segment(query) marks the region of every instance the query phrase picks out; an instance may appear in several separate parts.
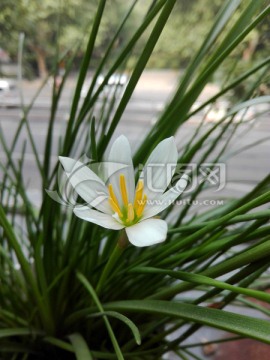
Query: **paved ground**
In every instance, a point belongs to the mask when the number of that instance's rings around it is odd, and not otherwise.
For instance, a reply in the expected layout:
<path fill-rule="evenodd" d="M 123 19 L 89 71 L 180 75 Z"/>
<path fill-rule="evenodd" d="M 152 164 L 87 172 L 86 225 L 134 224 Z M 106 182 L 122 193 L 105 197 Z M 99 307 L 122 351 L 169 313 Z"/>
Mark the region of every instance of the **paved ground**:
<path fill-rule="evenodd" d="M 166 100 L 170 95 L 177 81 L 177 74 L 171 71 L 161 72 L 149 71 L 141 79 L 116 131 L 114 137 L 123 133 L 129 138 L 133 149 L 137 147 L 155 121 L 158 115 L 162 110 Z M 226 160 L 226 186 L 220 196 L 232 195 L 239 196 L 248 191 L 269 172 L 270 168 L 269 152 L 270 148 L 270 139 L 245 152 Z M 43 153 L 45 138 L 49 115 L 51 85 L 47 84 L 40 94 L 28 118 L 39 153 Z M 229 146 L 228 151 L 229 153 L 269 136 L 270 125 L 269 114 L 263 116 L 251 124 L 247 123 L 238 130 L 234 146 Z M 64 131 L 74 88 L 74 79 L 69 79 L 60 104 L 54 131 L 54 145 L 53 156 L 57 159 L 57 149 L 58 138 Z M 10 107 L 0 106 L 0 122 L 7 144 L 11 144 L 12 139 L 19 123 L 21 112 L 18 107 Z M 26 149 L 25 164 L 25 174 L 29 183 L 29 191 L 36 196 L 40 190 L 40 183 L 39 178 L 35 176 L 34 157 L 28 140 Z M 193 134 L 203 114 L 199 114 L 181 128 L 176 137 L 179 147 Z M 39 81 L 23 83 L 24 97 L 26 104 L 33 97 L 40 83 Z M 18 159 L 26 136 L 26 132 L 24 129 L 12 156 Z M 217 90 L 217 86 L 211 85 L 206 90 L 201 97 L 200 101 L 214 94 Z M 0 144 L 0 160 L 4 158 L 4 153 Z M 18 99 L 11 98 L 7 100 L 11 103 L 18 103 Z M 209 117 L 212 121 L 215 114 L 210 113 Z M 251 131 L 245 132 L 249 127 L 253 127 Z M 206 123 L 205 130 L 210 125 Z"/>

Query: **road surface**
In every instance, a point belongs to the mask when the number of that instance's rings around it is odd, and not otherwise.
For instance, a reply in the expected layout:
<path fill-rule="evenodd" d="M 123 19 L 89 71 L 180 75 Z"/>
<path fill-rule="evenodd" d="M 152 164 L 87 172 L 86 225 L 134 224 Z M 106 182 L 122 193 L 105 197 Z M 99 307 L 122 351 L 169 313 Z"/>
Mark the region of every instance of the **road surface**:
<path fill-rule="evenodd" d="M 269 173 L 270 167 L 269 155 L 270 151 L 270 129 L 269 114 L 266 113 L 250 125 L 250 122 L 240 127 L 233 143 L 228 149 L 228 154 L 264 138 L 262 143 L 225 161 L 226 165 L 226 184 L 221 196 L 239 196 L 253 188 L 256 183 Z M 129 138 L 133 149 L 137 147 L 149 130 L 153 126 L 158 115 L 164 107 L 166 101 L 170 96 L 176 83 L 176 74 L 172 72 L 148 72 L 142 77 L 114 135 L 114 138 L 123 133 Z M 28 117 L 29 122 L 33 136 L 37 145 L 37 150 L 42 158 L 48 124 L 51 90 L 51 85 L 47 84 L 42 91 Z M 59 136 L 63 135 L 67 120 L 73 92 L 75 87 L 75 81 L 72 77 L 68 81 L 64 91 L 56 118 L 53 141 L 53 156 L 57 161 L 57 145 Z M 21 111 L 19 107 L 10 107 L 0 106 L 0 119 L 1 127 L 8 146 L 12 143 L 12 139 L 20 121 Z M 27 141 L 24 170 L 25 180 L 28 184 L 29 193 L 35 197 L 37 202 L 41 184 L 36 172 L 34 156 L 29 141 Z M 181 128 L 175 137 L 180 147 L 194 133 L 203 115 L 199 114 Z M 36 81 L 31 83 L 25 81 L 23 85 L 25 103 L 29 102 L 37 90 L 40 82 Z M 13 153 L 13 158 L 19 158 L 22 147 L 27 135 L 24 128 Z M 206 99 L 218 89 L 209 86 L 202 96 Z M 5 160 L 5 154 L 0 144 L 0 160 Z M 250 131 L 245 133 L 249 126 L 253 127 Z M 206 122 L 205 129 L 209 126 Z"/>

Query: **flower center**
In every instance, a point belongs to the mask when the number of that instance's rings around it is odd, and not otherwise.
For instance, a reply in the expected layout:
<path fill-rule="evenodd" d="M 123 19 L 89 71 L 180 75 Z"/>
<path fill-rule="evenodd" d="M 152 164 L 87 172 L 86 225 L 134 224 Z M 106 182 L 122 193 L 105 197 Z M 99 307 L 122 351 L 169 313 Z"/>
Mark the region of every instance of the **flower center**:
<path fill-rule="evenodd" d="M 138 181 L 135 193 L 134 201 L 133 203 L 129 202 L 127 190 L 126 185 L 126 180 L 124 175 L 120 173 L 119 183 L 121 200 L 122 206 L 119 205 L 119 202 L 113 188 L 112 184 L 109 184 L 108 188 L 109 192 L 109 197 L 108 201 L 112 209 L 118 216 L 122 223 L 128 226 L 132 225 L 138 222 L 142 215 L 146 204 L 147 198 L 146 194 L 143 193 L 144 187 L 143 180 Z"/>

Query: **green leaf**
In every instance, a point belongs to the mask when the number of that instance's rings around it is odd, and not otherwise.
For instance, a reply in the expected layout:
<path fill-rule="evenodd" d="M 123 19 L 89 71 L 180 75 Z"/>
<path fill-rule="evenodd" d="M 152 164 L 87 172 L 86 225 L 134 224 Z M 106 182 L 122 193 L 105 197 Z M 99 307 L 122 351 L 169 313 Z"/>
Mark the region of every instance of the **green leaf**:
<path fill-rule="evenodd" d="M 87 290 L 90 294 L 98 308 L 101 313 L 105 313 L 103 307 L 100 302 L 96 293 L 92 286 L 82 273 L 77 273 L 77 277 Z M 109 322 L 105 314 L 104 317 L 104 321 L 106 326 L 113 345 L 116 354 L 118 359 L 120 360 L 124 360 L 124 358 L 113 331 Z"/>
<path fill-rule="evenodd" d="M 90 134 L 91 142 L 91 150 L 92 154 L 91 155 L 93 160 L 97 161 L 98 157 L 97 152 L 96 138 L 95 131 L 95 117 L 92 118 Z"/>
<path fill-rule="evenodd" d="M 231 312 L 208 308 L 189 304 L 158 300 L 132 300 L 128 301 L 121 301 L 105 304 L 103 309 L 125 312 L 133 312 L 137 314 L 144 313 L 156 315 L 171 316 L 173 319 L 180 318 L 184 320 L 213 327 L 258 340 L 270 344 L 270 322 L 268 321 L 237 314 Z"/>
<path fill-rule="evenodd" d="M 150 274 L 162 274 L 170 276 L 174 278 L 182 280 L 200 285 L 206 285 L 215 287 L 234 292 L 248 296 L 270 303 L 270 294 L 266 293 L 262 291 L 247 289 L 236 286 L 231 285 L 221 281 L 215 280 L 211 278 L 204 275 L 197 274 L 193 274 L 182 271 L 173 271 L 162 269 L 147 267 L 139 267 L 132 270 L 131 272 L 145 273 Z"/>
<path fill-rule="evenodd" d="M 265 211 L 260 211 L 247 214 L 243 215 L 240 215 L 236 216 L 228 221 L 228 224 L 235 224 L 241 222 L 245 222 L 259 219 L 264 218 L 270 218 L 270 210 L 263 210 Z M 196 223 L 189 225 L 184 225 L 178 228 L 173 228 L 169 229 L 168 233 L 176 233 L 188 231 L 193 231 L 202 228 L 203 226 L 210 225 L 208 224 L 212 222 L 210 221 L 206 222 Z"/>
<path fill-rule="evenodd" d="M 35 297 L 35 299 L 40 311 L 40 316 L 42 317 L 43 323 L 45 327 L 50 334 L 53 328 L 53 323 L 50 315 L 50 310 L 46 303 L 45 305 L 42 298 L 37 285 L 34 277 L 32 273 L 30 265 L 27 261 L 23 252 L 20 244 L 14 232 L 12 227 L 9 222 L 1 205 L 0 206 L 0 224 L 3 228 L 5 232 L 10 245 L 13 249 L 21 266 L 25 279 L 29 284 Z"/>
<path fill-rule="evenodd" d="M 217 277 L 239 268 L 246 265 L 265 258 L 269 256 L 270 252 L 270 239 L 265 239 L 267 240 L 258 245 L 254 246 L 239 254 L 237 254 L 219 263 L 214 265 L 203 271 L 202 275 L 213 277 Z M 181 283 L 173 286 L 167 287 L 155 293 L 155 294 L 150 297 L 159 299 L 163 297 L 163 299 L 172 297 L 181 292 L 189 289 L 191 284 L 185 283 Z"/>
<path fill-rule="evenodd" d="M 167 1 L 154 27 L 144 48 L 139 58 L 122 97 L 118 107 L 111 122 L 111 124 L 106 137 L 103 137 L 103 141 L 100 145 L 100 151 L 102 154 L 105 150 L 120 120 L 139 80 L 141 75 L 145 68 L 149 59 L 160 36 L 172 11 L 175 4 L 176 0 L 172 0 L 168 2 Z"/>
<path fill-rule="evenodd" d="M 74 334 L 68 336 L 71 342 L 74 349 L 77 360 L 93 360 L 93 358 L 86 342 L 82 336 L 82 335 L 78 333 L 74 333 Z"/>
<path fill-rule="evenodd" d="M 43 339 L 44 343 L 45 342 L 55 346 L 61 349 L 74 353 L 74 349 L 72 345 L 66 342 L 56 338 L 49 336 L 45 337 Z"/>
<path fill-rule="evenodd" d="M 241 110 L 247 108 L 251 106 L 255 106 L 259 104 L 266 104 L 270 102 L 270 96 L 263 96 L 248 100 L 242 103 L 236 105 L 231 109 L 227 115 L 227 116 L 235 114 Z"/>
<path fill-rule="evenodd" d="M 42 332 L 34 330 L 30 328 L 7 328 L 5 329 L 0 329 L 0 338 L 4 338 L 14 336 L 28 336 L 41 335 L 42 333 Z"/>
<path fill-rule="evenodd" d="M 93 27 L 90 35 L 85 54 L 80 70 L 79 76 L 76 87 L 72 104 L 71 109 L 70 116 L 66 132 L 64 148 L 64 152 L 70 141 L 70 137 L 79 102 L 80 98 L 81 90 L 86 77 L 95 43 L 100 24 L 105 6 L 107 0 L 100 0 L 98 4 L 97 9 L 96 15 L 94 19 Z"/>
<path fill-rule="evenodd" d="M 127 317 L 117 312 L 113 311 L 106 311 L 103 313 L 99 313 L 91 314 L 90 317 L 97 317 L 106 315 L 107 316 L 111 316 L 125 323 L 131 330 L 134 336 L 136 342 L 139 346 L 141 343 L 141 338 L 140 333 L 137 326 Z"/>

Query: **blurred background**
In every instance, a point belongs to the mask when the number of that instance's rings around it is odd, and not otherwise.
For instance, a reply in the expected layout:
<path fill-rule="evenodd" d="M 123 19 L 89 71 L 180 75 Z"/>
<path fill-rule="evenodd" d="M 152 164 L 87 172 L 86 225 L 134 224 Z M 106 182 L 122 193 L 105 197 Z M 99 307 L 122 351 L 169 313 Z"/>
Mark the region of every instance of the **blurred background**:
<path fill-rule="evenodd" d="M 10 147 L 22 117 L 21 105 L 26 106 L 36 97 L 35 102 L 28 116 L 29 125 L 36 142 L 38 154 L 43 155 L 51 107 L 51 100 L 54 83 L 54 73 L 56 86 L 60 86 L 64 75 L 69 57 L 73 59 L 72 70 L 69 74 L 58 106 L 54 128 L 52 156 L 57 160 L 57 148 L 61 134 L 64 134 L 79 70 L 95 15 L 97 0 L 67 0 L 63 1 L 47 0 L 40 1 L 24 0 L 0 0 L 0 130 L 5 139 L 6 145 Z M 224 0 L 178 0 L 170 19 L 166 26 L 118 126 L 113 138 L 124 132 L 136 150 L 147 132 L 155 123 L 179 81 L 183 72 L 202 43 Z M 226 186 L 221 196 L 239 197 L 251 190 L 255 184 L 269 173 L 270 167 L 269 154 L 270 146 L 269 103 L 252 107 L 238 118 L 244 118 L 239 137 L 229 151 L 237 155 L 226 160 Z M 226 79 L 233 67 L 235 76 L 242 74 L 269 55 L 270 35 L 269 21 L 262 21 L 245 39 L 220 67 L 195 104 L 198 107 L 219 91 L 226 83 Z M 90 86 L 94 70 L 102 58 L 123 17 L 131 6 L 131 1 L 111 0 L 106 8 L 86 80 L 81 90 L 81 102 L 84 99 Z M 190 119 L 176 136 L 179 148 L 190 138 L 203 119 L 205 127 L 220 120 L 232 103 L 243 96 L 255 78 L 251 76 L 228 93 L 212 107 L 205 108 Z M 24 163 L 24 178 L 27 179 L 29 195 L 35 204 L 39 205 L 41 200 L 41 179 L 36 176 L 35 159 L 27 133 L 27 129 L 23 129 L 12 153 L 14 159 L 19 159 L 23 148 L 25 152 Z M 244 355 L 231 345 L 234 357 L 228 355 L 229 348 L 224 343 L 218 351 L 218 346 L 201 348 L 197 353 L 206 358 L 225 359 L 266 359 L 270 352 L 268 345 L 257 345 L 255 354 L 252 351 L 254 342 L 247 340 Z M 142 46 L 149 35 L 151 26 L 141 38 L 125 65 L 123 72 L 114 74 L 109 80 L 101 96 L 100 105 L 95 112 L 97 117 L 102 106 L 102 97 L 110 97 L 117 86 L 120 99 Z M 112 57 L 106 65 L 109 68 L 141 22 L 152 1 L 145 0 L 138 3 L 116 42 Z M 225 334 L 218 334 L 216 330 L 207 331 L 205 329 L 195 335 L 197 341 L 205 341 Z M 259 86 L 256 95 L 270 95 L 270 74 Z M 7 155 L 0 143 L 0 160 L 4 161 Z M 102 83 L 104 78 L 102 73 L 97 80 L 97 84 Z M 263 349 L 258 357 L 259 346 Z M 45 84 L 40 91 L 41 84 Z"/>
<path fill-rule="evenodd" d="M 46 131 L 50 114 L 54 76 L 56 76 L 56 86 L 60 86 L 69 58 L 72 58 L 72 67 L 63 90 L 57 110 L 53 146 L 53 156 L 57 157 L 57 148 L 60 136 L 64 131 L 68 118 L 78 72 L 92 25 L 96 7 L 96 0 L 70 0 L 62 1 L 46 0 L 39 2 L 28 0 L 2 0 L 0 6 L 0 30 L 2 35 L 0 41 L 0 107 L 1 127 L 6 139 L 7 144 L 11 144 L 13 138 L 21 117 L 21 104 L 28 105 L 36 97 L 35 103 L 27 116 L 33 135 L 37 141 L 38 153 L 43 154 Z M 116 130 L 115 137 L 121 133 L 127 134 L 135 150 L 138 146 L 148 130 L 153 126 L 179 81 L 183 72 L 202 43 L 224 1 L 220 0 L 178 0 L 174 9 L 132 97 Z M 269 142 L 267 138 L 269 127 L 267 111 L 269 105 L 266 104 L 249 108 L 247 112 L 238 115 L 238 119 L 245 116 L 247 131 L 251 126 L 253 130 L 238 138 L 236 148 L 229 149 L 233 152 L 257 142 L 256 146 L 227 161 L 227 184 L 224 195 L 240 196 L 251 189 L 258 180 L 263 178 L 269 172 Z M 270 40 L 269 22 L 263 20 L 230 55 L 215 73 L 212 80 L 206 87 L 194 106 L 198 107 L 222 88 L 233 71 L 235 78 L 268 56 Z M 119 25 L 119 21 L 124 17 L 133 2 L 129 1 L 111 0 L 106 6 L 86 80 L 81 90 L 81 102 L 85 97 L 90 86 L 94 70 L 103 56 Z M 229 92 L 213 106 L 206 107 L 189 120 L 182 128 L 176 137 L 180 147 L 204 118 L 205 124 L 219 121 L 229 107 L 244 95 L 256 78 L 256 73 Z M 114 44 L 115 49 L 106 65 L 108 69 L 143 19 L 152 1 L 145 0 L 137 2 L 124 28 Z M 118 87 L 118 98 L 122 94 L 129 79 L 130 72 L 151 30 L 151 26 L 145 32 L 128 59 L 122 73 L 112 75 L 102 94 L 98 112 L 101 108 L 102 98 L 107 97 Z M 38 177 L 32 176 L 34 161 L 31 147 L 26 144 L 25 171 L 29 179 L 29 190 L 38 204 L 40 184 Z M 256 96 L 270 94 L 269 82 L 265 81 L 258 86 Z M 18 159 L 27 134 L 23 130 L 13 152 L 18 152 Z M 97 86 L 104 80 L 102 73 L 97 80 Z M 37 93 L 44 81 L 46 85 Z M 6 155 L 0 150 L 0 158 Z M 263 114 L 258 119 L 258 112 Z"/>
<path fill-rule="evenodd" d="M 24 33 L 25 39 L 23 58 L 23 74 L 26 79 L 34 79 L 38 77 L 45 77 L 55 66 L 56 45 L 60 54 L 73 54 L 80 41 L 80 49 L 85 49 L 95 13 L 96 5 L 96 0 L 69 0 L 63 1 L 45 0 L 41 2 L 29 0 L 1 0 L 0 9 L 0 29 L 1 33 L 0 48 L 0 76 L 16 76 L 19 34 Z M 174 69 L 178 71 L 184 69 L 200 46 L 224 1 L 220 0 L 206 0 L 202 1 L 194 0 L 178 0 L 171 16 L 153 53 L 148 64 L 148 69 Z M 248 68 L 258 59 L 268 55 L 270 39 L 269 24 L 266 20 L 254 30 L 250 34 L 236 51 L 232 53 L 228 62 L 220 70 L 215 81 L 222 79 L 232 62 L 236 62 L 240 58 L 246 60 L 241 66 Z M 93 56 L 91 67 L 95 67 L 103 56 L 109 42 L 115 33 L 119 25 L 119 21 L 123 18 L 133 1 L 111 0 L 106 6 Z M 138 1 L 124 30 L 119 36 L 115 45 L 115 50 L 111 59 L 112 63 L 142 19 L 150 7 L 152 0 Z M 82 50 L 77 52 L 73 64 L 74 71 L 78 70 L 83 54 Z M 132 68 L 137 58 L 136 49 L 126 64 L 126 69 Z M 137 46 L 138 50 L 148 36 L 151 29 L 146 32 Z M 65 62 L 58 64 L 60 68 L 64 68 Z"/>

